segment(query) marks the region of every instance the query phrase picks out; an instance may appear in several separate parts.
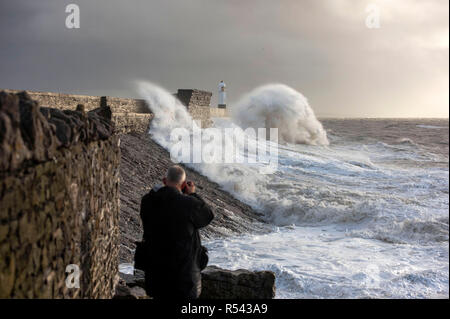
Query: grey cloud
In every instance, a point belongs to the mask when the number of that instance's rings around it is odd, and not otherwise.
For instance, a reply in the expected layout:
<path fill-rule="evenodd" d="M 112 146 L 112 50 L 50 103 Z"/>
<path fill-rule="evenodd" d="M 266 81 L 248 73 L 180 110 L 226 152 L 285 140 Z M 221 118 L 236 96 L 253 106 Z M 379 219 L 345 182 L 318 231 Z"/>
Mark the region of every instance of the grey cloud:
<path fill-rule="evenodd" d="M 5 88 L 57 91 L 100 95 L 137 96 L 134 86 L 135 79 L 148 79 L 173 91 L 179 88 L 199 88 L 216 92 L 216 84 L 222 79 L 227 82 L 230 102 L 236 101 L 241 95 L 259 85 L 269 82 L 282 82 L 302 92 L 318 115 L 333 116 L 448 116 L 448 43 L 442 47 L 434 45 L 433 35 L 448 34 L 448 1 L 395 1 L 395 6 L 389 1 L 378 1 L 381 9 L 382 27 L 377 30 L 368 30 L 364 24 L 366 6 L 370 1 L 343 0 L 339 1 L 213 1 L 209 0 L 175 1 L 148 1 L 74 0 L 81 8 L 81 29 L 69 30 L 64 27 L 66 3 L 48 0 L 36 1 L 0 1 L 0 87 Z"/>

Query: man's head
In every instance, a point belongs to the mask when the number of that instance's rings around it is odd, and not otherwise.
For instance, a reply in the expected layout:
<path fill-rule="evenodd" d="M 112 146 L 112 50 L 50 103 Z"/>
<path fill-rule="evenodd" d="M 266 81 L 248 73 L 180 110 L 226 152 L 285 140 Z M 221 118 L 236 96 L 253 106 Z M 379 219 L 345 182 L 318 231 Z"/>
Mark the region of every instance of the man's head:
<path fill-rule="evenodd" d="M 167 171 L 166 177 L 164 178 L 163 179 L 163 183 L 167 186 L 175 187 L 176 188 L 181 191 L 184 185 L 186 178 L 186 174 L 184 170 L 181 166 L 177 165 L 172 165 Z"/>

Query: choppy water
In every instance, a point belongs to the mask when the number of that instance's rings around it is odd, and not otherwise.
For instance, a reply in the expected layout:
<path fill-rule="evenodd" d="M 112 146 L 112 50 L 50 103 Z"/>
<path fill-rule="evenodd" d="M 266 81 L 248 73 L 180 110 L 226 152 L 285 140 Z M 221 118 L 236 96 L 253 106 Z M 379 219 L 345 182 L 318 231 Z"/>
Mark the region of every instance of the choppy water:
<path fill-rule="evenodd" d="M 300 137 L 288 130 L 278 152 L 278 168 L 273 174 L 261 174 L 259 165 L 237 164 L 187 164 L 215 181 L 224 189 L 264 214 L 266 220 L 273 228 L 273 232 L 262 235 L 251 234 L 206 242 L 210 252 L 210 263 L 229 269 L 273 270 L 276 274 L 277 298 L 420 298 L 449 297 L 449 163 L 449 120 L 416 119 L 412 120 L 391 119 L 381 120 L 357 119 L 317 121 L 303 96 L 279 86 L 268 86 L 253 92 L 239 103 L 238 119 L 214 119 L 217 128 L 236 127 L 235 123 L 254 126 L 270 123 L 301 131 Z M 168 92 L 151 84 L 143 83 L 139 89 L 155 114 L 150 133 L 159 144 L 170 149 L 174 142 L 170 137 L 172 129 L 182 127 L 192 129 L 192 120 L 184 107 Z M 202 144 L 214 149 L 217 143 L 205 140 Z M 293 144 L 288 141 L 300 141 L 307 144 Z M 269 119 L 278 115 L 277 121 Z"/>
<path fill-rule="evenodd" d="M 274 233 L 256 236 L 249 234 L 236 238 L 208 242 L 212 263 L 228 268 L 270 269 L 276 273 L 277 298 L 428 298 L 449 296 L 449 250 L 448 235 L 449 227 L 448 192 L 449 188 L 448 167 L 448 120 L 325 120 L 321 121 L 327 131 L 330 146 L 287 145 L 279 152 L 279 172 L 266 177 L 265 192 L 238 191 L 236 195 L 266 213 L 268 221 L 274 224 Z"/>

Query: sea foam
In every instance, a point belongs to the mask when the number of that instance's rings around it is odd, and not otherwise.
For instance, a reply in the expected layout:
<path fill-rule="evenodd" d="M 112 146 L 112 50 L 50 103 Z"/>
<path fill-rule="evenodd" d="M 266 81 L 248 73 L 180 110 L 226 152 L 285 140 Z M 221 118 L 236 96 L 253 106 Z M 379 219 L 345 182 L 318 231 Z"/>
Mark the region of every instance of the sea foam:
<path fill-rule="evenodd" d="M 281 84 L 269 84 L 256 88 L 239 100 L 237 104 L 232 107 L 232 114 L 233 122 L 244 128 L 278 128 L 279 138 L 281 142 L 300 144 L 321 145 L 329 145 L 326 132 L 323 128 L 321 123 L 316 119 L 315 115 L 306 98 L 299 92 L 288 86 Z"/>

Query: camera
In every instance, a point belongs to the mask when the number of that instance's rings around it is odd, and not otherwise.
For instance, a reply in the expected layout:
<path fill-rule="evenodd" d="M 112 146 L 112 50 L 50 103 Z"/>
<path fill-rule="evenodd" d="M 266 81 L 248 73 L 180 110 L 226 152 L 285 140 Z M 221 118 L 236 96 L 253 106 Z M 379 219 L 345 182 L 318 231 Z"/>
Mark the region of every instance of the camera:
<path fill-rule="evenodd" d="M 182 193 L 185 194 L 186 194 L 187 190 L 187 185 L 191 186 L 192 184 L 191 180 L 190 182 L 189 180 L 188 183 L 187 181 L 185 185 L 182 189 Z"/>

